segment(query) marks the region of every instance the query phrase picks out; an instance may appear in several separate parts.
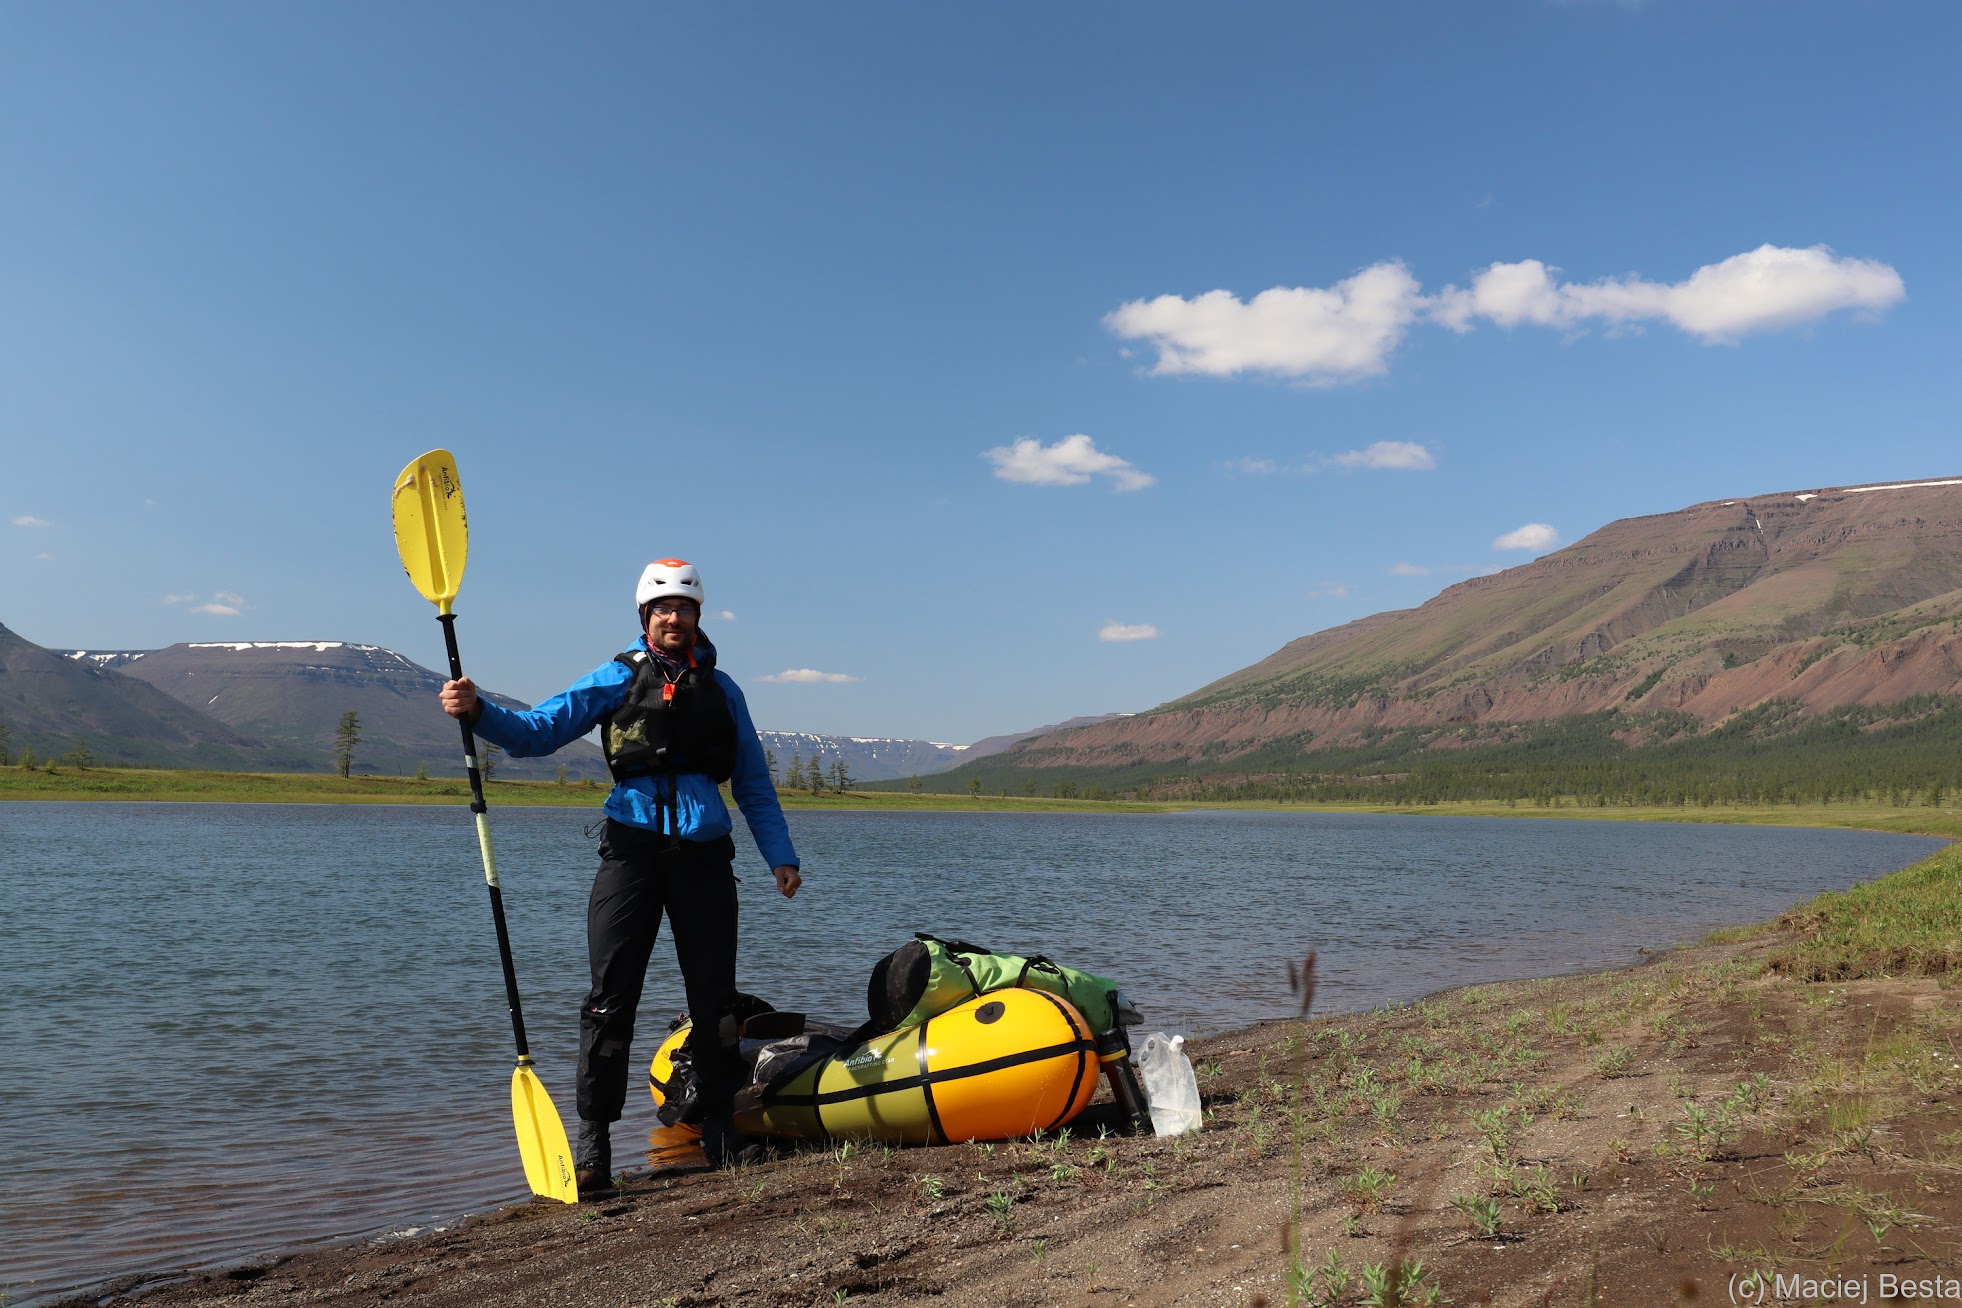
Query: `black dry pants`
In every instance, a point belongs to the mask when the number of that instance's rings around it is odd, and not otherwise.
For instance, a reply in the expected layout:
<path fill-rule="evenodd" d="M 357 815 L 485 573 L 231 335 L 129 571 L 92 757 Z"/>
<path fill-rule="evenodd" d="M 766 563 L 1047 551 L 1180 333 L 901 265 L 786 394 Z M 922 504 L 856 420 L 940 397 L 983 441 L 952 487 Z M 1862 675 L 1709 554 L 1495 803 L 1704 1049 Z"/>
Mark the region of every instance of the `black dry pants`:
<path fill-rule="evenodd" d="M 733 870 L 734 844 L 728 835 L 707 843 L 681 840 L 608 819 L 599 849 L 601 860 L 588 903 L 588 941 L 592 987 L 582 1006 L 576 1113 L 581 1120 L 612 1123 L 621 1117 L 630 1076 L 629 1050 L 646 973 L 665 909 L 669 919 L 693 1029 L 689 1041 L 704 1105 L 711 1113 L 725 1108 L 733 1092 L 735 1031 L 722 1032 L 736 992 L 735 966 L 738 936 L 738 904 Z"/>

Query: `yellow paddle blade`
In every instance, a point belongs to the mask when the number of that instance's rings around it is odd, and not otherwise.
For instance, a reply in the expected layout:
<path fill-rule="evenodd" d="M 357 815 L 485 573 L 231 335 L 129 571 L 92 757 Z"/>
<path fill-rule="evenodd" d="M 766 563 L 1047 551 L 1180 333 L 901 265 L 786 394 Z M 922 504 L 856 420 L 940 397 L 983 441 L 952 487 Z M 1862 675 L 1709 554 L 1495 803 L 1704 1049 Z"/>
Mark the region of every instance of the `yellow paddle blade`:
<path fill-rule="evenodd" d="M 393 488 L 392 505 L 395 540 L 405 570 L 418 591 L 444 614 L 449 613 L 464 571 L 468 540 L 464 503 L 453 455 L 440 449 L 427 452 L 404 468 Z"/>
<path fill-rule="evenodd" d="M 527 1060 L 514 1069 L 512 1088 L 514 1122 L 527 1182 L 535 1194 L 570 1204 L 578 1201 L 571 1146 L 556 1108 Z"/>

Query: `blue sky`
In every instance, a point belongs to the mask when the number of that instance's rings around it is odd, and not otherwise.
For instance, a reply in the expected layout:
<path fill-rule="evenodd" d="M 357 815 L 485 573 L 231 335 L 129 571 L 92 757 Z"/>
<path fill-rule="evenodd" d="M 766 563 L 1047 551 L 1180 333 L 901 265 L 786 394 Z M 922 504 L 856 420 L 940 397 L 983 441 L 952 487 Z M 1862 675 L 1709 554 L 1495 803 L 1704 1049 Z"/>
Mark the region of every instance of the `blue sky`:
<path fill-rule="evenodd" d="M 709 586 L 709 627 L 764 728 L 963 741 L 1073 715 L 1149 708 L 1331 624 L 1420 603 L 1461 577 L 1523 562 L 1614 519 L 1755 493 L 1955 474 L 1962 289 L 1956 230 L 1962 8 L 1946 3 L 1015 4 L 953 5 L 0 4 L 0 623 L 44 645 L 139 649 L 188 640 L 336 639 L 384 644 L 438 666 L 440 634 L 395 561 L 386 503 L 395 472 L 431 446 L 456 452 L 473 527 L 458 621 L 466 667 L 488 686 L 538 700 L 597 664 L 632 637 L 631 585 L 649 558 L 692 558 Z"/>

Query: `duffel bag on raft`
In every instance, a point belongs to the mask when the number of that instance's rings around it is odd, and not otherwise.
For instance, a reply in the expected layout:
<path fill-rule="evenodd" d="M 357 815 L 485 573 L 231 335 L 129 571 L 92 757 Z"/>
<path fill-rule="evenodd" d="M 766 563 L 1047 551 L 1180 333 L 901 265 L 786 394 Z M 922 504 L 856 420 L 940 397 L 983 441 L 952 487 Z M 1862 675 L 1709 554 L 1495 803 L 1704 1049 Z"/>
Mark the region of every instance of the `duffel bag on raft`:
<path fill-rule="evenodd" d="M 917 1025 L 983 993 L 1014 987 L 1040 990 L 1063 998 L 1082 1014 L 1097 1037 L 1120 1025 L 1138 1021 L 1136 1012 L 1110 979 L 1060 965 L 1041 955 L 1025 957 L 993 952 L 968 943 L 916 932 L 915 939 L 884 958 L 873 968 L 867 991 L 868 1032 L 898 1031 Z"/>

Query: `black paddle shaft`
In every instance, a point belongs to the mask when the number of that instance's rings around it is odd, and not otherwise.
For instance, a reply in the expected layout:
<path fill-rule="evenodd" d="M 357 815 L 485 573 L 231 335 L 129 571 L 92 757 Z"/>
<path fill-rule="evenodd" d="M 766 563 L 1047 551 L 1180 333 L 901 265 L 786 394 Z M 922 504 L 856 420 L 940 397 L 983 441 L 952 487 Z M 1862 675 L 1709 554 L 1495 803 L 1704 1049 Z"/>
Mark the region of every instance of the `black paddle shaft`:
<path fill-rule="evenodd" d="M 530 1061 L 501 890 L 495 878 L 487 837 L 484 844 L 488 888 L 497 935 L 508 1005 L 518 1057 L 522 1061 Z M 474 736 L 467 717 L 459 719 L 465 760 L 472 793 L 471 812 L 478 815 L 487 815 L 481 774 L 477 761 Z M 463 678 L 452 613 L 439 613 L 438 620 L 443 626 L 452 681 Z"/>

